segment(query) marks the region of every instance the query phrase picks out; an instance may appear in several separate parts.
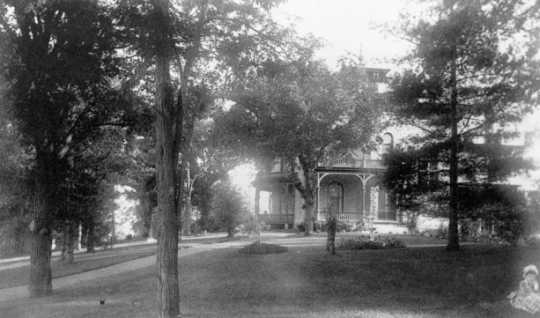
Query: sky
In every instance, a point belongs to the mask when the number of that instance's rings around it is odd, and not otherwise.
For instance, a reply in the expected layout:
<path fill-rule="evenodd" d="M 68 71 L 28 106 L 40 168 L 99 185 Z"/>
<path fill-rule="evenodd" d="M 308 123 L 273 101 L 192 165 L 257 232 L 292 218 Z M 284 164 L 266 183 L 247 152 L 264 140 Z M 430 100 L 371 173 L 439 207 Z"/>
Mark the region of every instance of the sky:
<path fill-rule="evenodd" d="M 391 25 L 397 23 L 400 13 L 407 7 L 407 1 L 401 0 L 380 0 L 374 1 L 352 0 L 289 0 L 272 11 L 273 18 L 283 25 L 293 25 L 297 32 L 302 35 L 311 34 L 323 41 L 324 46 L 319 52 L 317 57 L 326 61 L 330 67 L 334 67 L 339 58 L 350 53 L 363 56 L 366 64 L 373 67 L 390 67 L 394 58 L 402 56 L 407 52 L 408 44 L 400 39 L 390 36 L 388 32 L 383 31 L 384 25 Z M 253 166 L 246 164 L 233 169 L 230 173 L 232 181 L 252 205 L 254 189 L 251 185 L 256 172 Z"/>
<path fill-rule="evenodd" d="M 325 47 L 319 51 L 318 57 L 326 61 L 330 67 L 334 67 L 339 58 L 349 53 L 362 55 L 366 65 L 372 67 L 384 67 L 393 68 L 392 60 L 406 55 L 412 46 L 400 38 L 396 32 L 389 32 L 389 27 L 399 25 L 400 13 L 408 13 L 418 15 L 421 9 L 412 5 L 412 1 L 400 0 L 290 0 L 273 10 L 272 15 L 277 21 L 285 25 L 293 24 L 299 34 L 312 34 L 324 41 Z M 251 202 L 254 190 L 250 185 L 255 175 L 254 167 L 248 165 L 244 165 L 231 172 L 233 182 Z M 514 184 L 520 184 L 526 189 L 536 188 L 540 179 L 540 169 L 525 175 L 510 179 Z M 540 139 L 540 131 L 537 126 L 540 121 L 540 110 L 527 117 L 519 127 L 527 131 L 537 131 L 536 140 Z M 526 156 L 532 158 L 540 167 L 540 141 L 536 141 L 526 152 Z"/>
<path fill-rule="evenodd" d="M 296 30 L 301 34 L 312 34 L 324 41 L 325 47 L 319 52 L 319 57 L 325 59 L 330 66 L 334 66 L 336 61 L 347 53 L 360 54 L 370 66 L 386 66 L 390 64 L 390 59 L 401 56 L 408 48 L 409 44 L 388 32 L 384 32 L 384 25 L 395 25 L 399 20 L 399 16 L 401 12 L 409 11 L 413 12 L 418 9 L 410 7 L 411 1 L 397 0 L 381 0 L 371 1 L 349 0 L 316 1 L 310 0 L 290 0 L 273 10 L 273 17 L 279 22 L 285 25 L 294 24 Z"/>

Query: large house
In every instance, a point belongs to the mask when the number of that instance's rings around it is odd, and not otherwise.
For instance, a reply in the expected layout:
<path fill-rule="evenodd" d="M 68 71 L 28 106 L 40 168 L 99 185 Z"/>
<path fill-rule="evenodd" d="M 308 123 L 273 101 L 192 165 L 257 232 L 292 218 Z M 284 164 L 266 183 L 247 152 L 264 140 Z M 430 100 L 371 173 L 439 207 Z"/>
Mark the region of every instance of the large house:
<path fill-rule="evenodd" d="M 375 228 L 378 233 L 402 233 L 407 231 L 406 220 L 397 211 L 395 201 L 382 183 L 382 177 L 386 169 L 382 159 L 383 155 L 397 144 L 402 144 L 412 132 L 408 131 L 410 127 L 393 127 L 381 132 L 375 139 L 377 148 L 368 152 L 359 149 L 351 150 L 343 156 L 332 158 L 318 164 L 316 169 L 317 181 L 317 191 L 314 215 L 315 221 L 324 222 L 330 209 L 336 213 L 338 220 L 352 224 L 363 224 L 363 228 Z M 256 190 L 255 199 L 255 212 L 260 214 L 265 222 L 274 228 L 291 228 L 296 227 L 304 222 L 303 200 L 299 192 L 295 188 L 289 176 L 291 163 L 277 157 L 268 167 L 265 171 L 259 172 L 253 184 Z M 366 70 L 371 86 L 375 89 L 384 84 L 386 70 L 369 68 Z M 520 149 L 530 144 L 532 135 L 524 134 L 524 140 L 519 142 L 515 145 L 504 143 L 510 152 L 513 148 Z M 476 176 L 477 180 L 488 179 L 488 172 L 478 172 Z M 517 188 L 511 181 L 493 185 L 501 187 L 505 185 Z M 436 163 L 419 162 L 427 165 L 424 169 L 430 170 L 433 165 L 440 165 Z M 460 184 L 466 185 L 466 180 L 459 179 Z M 441 177 L 433 175 L 436 179 Z"/>
<path fill-rule="evenodd" d="M 323 162 L 316 168 L 317 180 L 317 188 L 316 205 L 314 215 L 316 221 L 324 221 L 330 209 L 336 211 L 338 220 L 354 224 L 357 223 L 370 224 L 379 232 L 386 232 L 399 233 L 406 232 L 406 227 L 401 221 L 391 196 L 382 184 L 381 179 L 385 169 L 382 163 L 382 155 L 393 146 L 393 136 L 390 132 L 386 132 L 377 138 L 379 145 L 378 149 L 369 153 L 358 150 L 350 151 L 346 155 Z M 288 164 L 282 160 L 276 160 L 269 171 L 258 174 L 254 184 L 256 191 L 256 211 L 262 214 L 265 222 L 275 228 L 291 228 L 304 222 L 303 200 L 288 176 Z M 266 203 L 261 204 L 260 191 L 268 192 Z"/>
<path fill-rule="evenodd" d="M 316 221 L 324 221 L 330 208 L 336 212 L 338 220 L 354 224 L 368 224 L 373 227 L 379 232 L 386 232 L 401 233 L 406 231 L 406 227 L 401 221 L 396 212 L 394 201 L 382 184 L 381 177 L 385 170 L 382 161 L 382 155 L 394 146 L 394 136 L 392 132 L 386 131 L 376 137 L 377 149 L 367 152 L 358 149 L 349 151 L 346 155 L 320 162 L 316 169 L 317 179 L 317 188 L 316 205 L 314 215 Z M 297 226 L 304 222 L 303 199 L 289 177 L 290 163 L 278 158 L 269 166 L 267 171 L 260 172 L 253 184 L 256 188 L 255 203 L 255 211 L 261 214 L 266 223 L 275 228 L 289 228 Z M 383 84 L 387 70 L 370 68 L 365 70 L 374 89 Z M 261 192 L 266 192 L 265 200 L 261 200 Z"/>

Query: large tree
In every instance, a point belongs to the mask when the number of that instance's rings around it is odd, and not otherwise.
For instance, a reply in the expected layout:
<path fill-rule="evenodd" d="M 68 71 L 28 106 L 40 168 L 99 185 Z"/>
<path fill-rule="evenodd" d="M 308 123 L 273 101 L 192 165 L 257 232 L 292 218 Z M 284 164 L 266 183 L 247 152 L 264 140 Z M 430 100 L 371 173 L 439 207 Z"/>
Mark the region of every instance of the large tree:
<path fill-rule="evenodd" d="M 489 181 L 504 179 L 512 169 L 502 169 L 506 167 L 522 167 L 519 157 L 500 144 L 501 139 L 511 137 L 514 132 L 508 131 L 508 125 L 520 120 L 538 100 L 539 66 L 537 57 L 538 49 L 538 3 L 528 6 L 519 1 L 506 0 L 492 1 L 477 0 L 473 1 L 450 0 L 436 3 L 432 9 L 433 14 L 404 27 L 406 35 L 416 46 L 406 61 L 405 70 L 393 83 L 394 100 L 398 117 L 402 122 L 419 127 L 422 132 L 412 140 L 421 153 L 425 164 L 438 162 L 441 166 L 433 165 L 431 170 L 440 174 L 446 182 L 440 184 L 447 189 L 449 206 L 449 221 L 448 250 L 459 250 L 457 227 L 458 221 L 458 180 L 460 176 L 473 181 L 479 176 L 478 171 L 487 171 Z M 483 138 L 484 142 L 479 146 L 477 138 Z"/>
<path fill-rule="evenodd" d="M 236 140 L 236 146 L 247 155 L 263 164 L 269 159 L 282 158 L 289 163 L 287 171 L 293 183 L 303 199 L 305 234 L 309 235 L 312 230 L 317 183 L 315 169 L 320 162 L 330 156 L 342 154 L 351 149 L 367 146 L 372 132 L 376 125 L 378 112 L 383 109 L 375 107 L 375 92 L 368 83 L 365 71 L 357 58 L 343 58 L 336 72 L 332 72 L 322 63 L 313 59 L 314 48 L 318 45 L 311 40 L 296 43 L 298 50 L 287 60 L 268 60 L 238 83 L 235 91 L 231 98 L 236 104 L 223 117 L 225 130 L 221 135 L 234 146 Z"/>
<path fill-rule="evenodd" d="M 29 289 L 32 296 L 48 295 L 52 290 L 50 261 L 52 226 L 58 211 L 62 184 L 74 156 L 85 148 L 88 141 L 100 133 L 100 125 L 114 124 L 116 111 L 121 104 L 119 94 L 111 88 L 111 80 L 117 73 L 112 23 L 109 13 L 95 1 L 26 1 L 2 1 L 0 19 L 1 31 L 10 42 L 10 50 L 4 52 L 3 74 L 7 81 L 14 119 L 24 142 L 32 147 L 34 156 L 33 175 L 38 199 L 30 227 L 32 234 L 30 277 Z"/>
<path fill-rule="evenodd" d="M 160 316 L 165 317 L 175 317 L 179 314 L 177 254 L 178 231 L 181 191 L 184 183 L 177 172 L 178 158 L 182 159 L 179 171 L 185 171 L 189 157 L 191 139 L 195 120 L 200 116 L 202 103 L 197 93 L 210 82 L 225 84 L 228 78 L 251 63 L 252 55 L 271 54 L 268 38 L 277 39 L 275 25 L 268 18 L 267 10 L 280 1 L 220 0 L 197 1 L 139 0 L 119 0 L 118 21 L 126 39 L 131 43 L 128 51 L 135 51 L 142 59 L 140 65 L 153 68 L 155 128 L 157 203 L 160 223 L 158 243 L 158 297 Z"/>

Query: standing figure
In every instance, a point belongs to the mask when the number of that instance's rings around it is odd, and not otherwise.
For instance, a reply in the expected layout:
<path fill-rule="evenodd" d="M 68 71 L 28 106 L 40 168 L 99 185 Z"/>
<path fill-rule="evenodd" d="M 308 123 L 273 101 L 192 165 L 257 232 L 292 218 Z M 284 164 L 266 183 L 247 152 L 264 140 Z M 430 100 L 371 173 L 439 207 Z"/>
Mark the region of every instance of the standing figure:
<path fill-rule="evenodd" d="M 532 314 L 540 313 L 540 295 L 538 279 L 538 275 L 539 273 L 537 267 L 534 265 L 527 265 L 523 270 L 523 279 L 520 283 L 517 291 L 511 293 L 508 297 L 512 306 L 518 309 L 524 310 Z"/>
<path fill-rule="evenodd" d="M 335 239 L 337 227 L 337 220 L 335 216 L 333 215 L 329 215 L 327 221 L 327 251 L 331 251 L 332 255 L 335 255 Z"/>

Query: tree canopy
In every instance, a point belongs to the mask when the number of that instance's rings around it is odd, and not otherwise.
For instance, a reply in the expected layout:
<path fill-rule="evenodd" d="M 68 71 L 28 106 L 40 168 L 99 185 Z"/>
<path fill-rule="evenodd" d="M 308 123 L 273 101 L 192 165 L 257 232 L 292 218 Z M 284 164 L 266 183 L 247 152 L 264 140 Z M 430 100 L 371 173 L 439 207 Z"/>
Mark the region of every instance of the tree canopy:
<path fill-rule="evenodd" d="M 453 0 L 434 5 L 433 14 L 405 28 L 405 34 L 416 46 L 405 62 L 405 71 L 395 78 L 392 87 L 396 114 L 402 123 L 411 124 L 421 129 L 422 133 L 413 139 L 416 152 L 420 152 L 424 163 L 433 163 L 430 169 L 448 182 L 439 184 L 449 189 L 450 223 L 448 249 L 458 249 L 457 224 L 458 202 L 458 178 L 465 178 L 474 182 L 491 182 L 504 179 L 511 173 L 528 165 L 521 159 L 519 147 L 509 147 L 503 144 L 503 139 L 515 136 L 516 131 L 508 129 L 510 124 L 518 122 L 538 103 L 539 75 L 538 42 L 538 5 L 527 6 L 519 1 L 467 1 Z M 485 180 L 478 180 L 481 175 L 486 175 Z M 389 163 L 395 162 L 399 165 L 399 161 L 390 159 Z"/>
<path fill-rule="evenodd" d="M 268 165 L 276 158 L 284 159 L 288 164 L 287 170 L 292 182 L 304 200 L 306 235 L 311 232 L 313 220 L 313 211 L 317 183 L 315 169 L 321 160 L 368 144 L 371 135 L 377 125 L 377 115 L 382 112 L 382 107 L 376 105 L 376 94 L 368 82 L 365 71 L 358 59 L 348 58 L 342 60 L 339 69 L 335 72 L 331 71 L 322 63 L 312 57 L 318 43 L 308 40 L 296 52 L 291 60 L 270 60 L 254 69 L 235 85 L 231 99 L 235 104 L 220 117 L 224 143 L 229 144 L 256 161 L 262 169 L 268 169 Z"/>
<path fill-rule="evenodd" d="M 33 296 L 51 293 L 50 252 L 52 228 L 63 198 L 62 192 L 69 169 L 73 166 L 75 157 L 85 151 L 102 133 L 101 128 L 106 125 L 118 125 L 127 106 L 120 91 L 112 87 L 112 80 L 118 72 L 118 60 L 115 56 L 115 38 L 112 20 L 106 8 L 93 1 L 29 1 L 5 1 L 0 4 L 0 21 L 2 37 L 8 41 L 9 49 L 2 51 L 2 75 L 7 84 L 9 110 L 14 124 L 20 133 L 22 143 L 30 147 L 33 158 L 31 177 L 39 200 L 31 225 L 33 238 L 31 252 L 30 291 Z"/>

